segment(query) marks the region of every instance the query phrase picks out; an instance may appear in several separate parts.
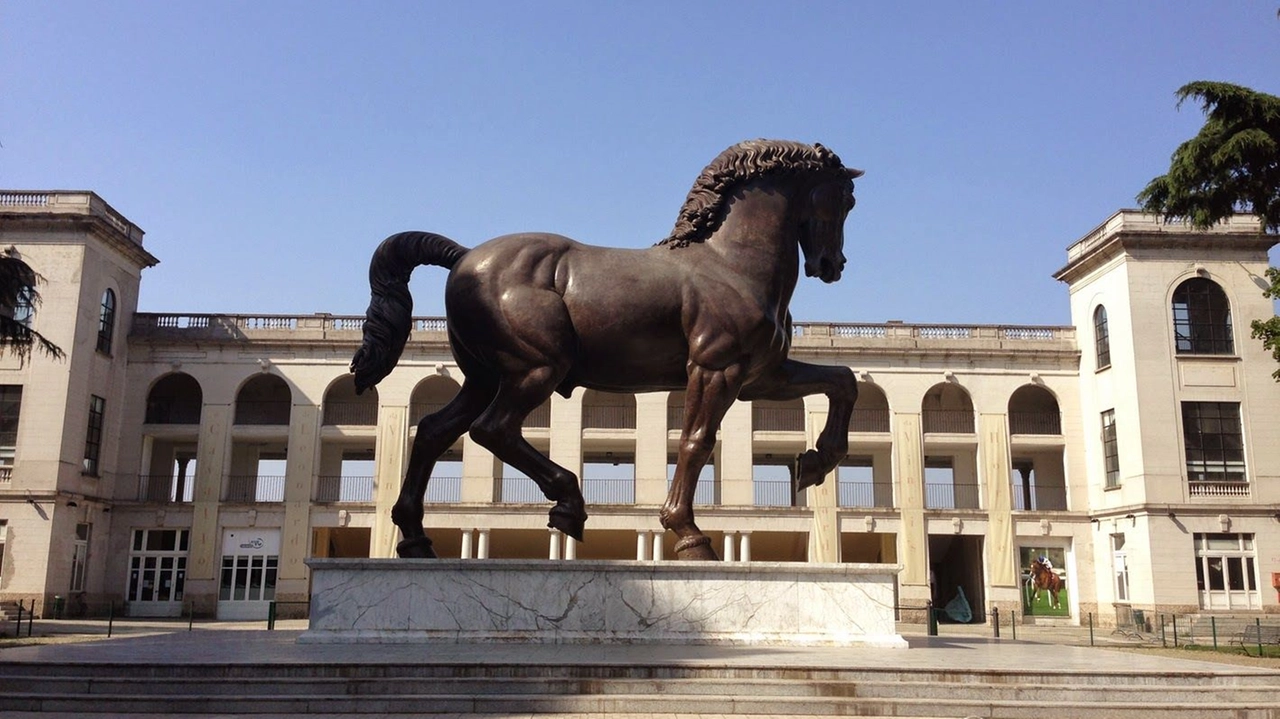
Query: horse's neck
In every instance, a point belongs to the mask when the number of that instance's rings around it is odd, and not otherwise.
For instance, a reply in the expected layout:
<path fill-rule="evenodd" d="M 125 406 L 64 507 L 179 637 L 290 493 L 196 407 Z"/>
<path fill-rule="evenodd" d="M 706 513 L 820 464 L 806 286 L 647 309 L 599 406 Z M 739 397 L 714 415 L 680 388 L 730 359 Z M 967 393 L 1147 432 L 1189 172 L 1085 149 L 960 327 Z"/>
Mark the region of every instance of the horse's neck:
<path fill-rule="evenodd" d="M 796 230 L 789 215 L 790 198 L 784 190 L 765 185 L 753 185 L 741 191 L 731 200 L 722 224 L 705 243 L 718 254 L 725 265 L 777 300 L 783 308 L 788 304 L 797 280 L 799 265 L 799 254 Z"/>

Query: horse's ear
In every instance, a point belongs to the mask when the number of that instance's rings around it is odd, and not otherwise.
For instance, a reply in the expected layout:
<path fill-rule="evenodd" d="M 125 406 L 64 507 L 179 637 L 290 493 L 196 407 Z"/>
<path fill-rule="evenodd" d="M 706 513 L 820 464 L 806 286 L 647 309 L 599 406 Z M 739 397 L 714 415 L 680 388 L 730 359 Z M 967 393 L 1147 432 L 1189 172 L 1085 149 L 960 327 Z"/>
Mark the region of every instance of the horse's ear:
<path fill-rule="evenodd" d="M 844 170 L 850 179 L 855 179 L 864 175 L 864 171 L 858 169 L 845 167 Z"/>

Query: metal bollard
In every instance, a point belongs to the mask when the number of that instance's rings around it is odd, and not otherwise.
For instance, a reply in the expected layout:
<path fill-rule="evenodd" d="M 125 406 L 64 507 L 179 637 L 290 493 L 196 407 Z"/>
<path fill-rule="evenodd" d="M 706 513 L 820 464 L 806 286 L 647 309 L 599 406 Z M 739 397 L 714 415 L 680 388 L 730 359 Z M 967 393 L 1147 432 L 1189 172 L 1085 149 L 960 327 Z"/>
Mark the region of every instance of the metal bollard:
<path fill-rule="evenodd" d="M 188 611 L 188 631 L 192 631 L 194 619 L 194 600 L 185 604 Z"/>
<path fill-rule="evenodd" d="M 1162 647 L 1167 647 L 1167 642 L 1166 638 L 1164 617 L 1163 614 L 1158 614 L 1158 619 L 1160 626 L 1160 631 L 1161 641 Z"/>
<path fill-rule="evenodd" d="M 108 618 L 107 637 L 110 638 L 113 632 L 114 610 L 114 600 L 110 600 L 108 608 Z"/>
<path fill-rule="evenodd" d="M 30 638 L 33 634 L 33 625 L 34 617 L 35 601 L 33 598 L 33 603 L 31 609 L 28 613 L 28 632 L 27 636 Z"/>
<path fill-rule="evenodd" d="M 1092 612 L 1088 612 L 1088 619 L 1089 635 L 1090 647 L 1095 646 L 1094 637 L 1094 628 Z"/>
<path fill-rule="evenodd" d="M 991 612 L 993 631 L 993 636 L 996 638 L 1000 638 L 1000 631 L 999 612 L 998 607 L 993 607 Z"/>
<path fill-rule="evenodd" d="M 277 611 L 277 605 L 274 600 L 269 603 L 268 607 L 267 630 L 272 632 L 275 628 L 275 624 Z"/>
<path fill-rule="evenodd" d="M 1011 610 L 1010 615 L 1010 623 L 1012 634 L 1012 639 L 1017 641 L 1017 625 L 1018 623 L 1016 610 Z"/>
<path fill-rule="evenodd" d="M 1256 636 L 1258 641 L 1257 645 L 1259 653 L 1259 657 L 1263 656 L 1262 634 L 1261 631 L 1260 618 L 1255 617 L 1255 626 L 1257 631 Z"/>
<path fill-rule="evenodd" d="M 931 600 L 926 603 L 927 621 L 927 636 L 938 636 L 938 624 L 936 614 Z"/>
<path fill-rule="evenodd" d="M 1172 616 L 1173 640 L 1175 648 L 1178 648 L 1179 644 L 1177 623 L 1177 619 L 1176 614 Z"/>
<path fill-rule="evenodd" d="M 25 611 L 25 607 L 24 600 L 19 600 L 18 605 L 18 611 L 17 620 L 15 626 L 15 638 L 20 637 L 24 611 Z"/>
<path fill-rule="evenodd" d="M 1211 623 L 1211 629 L 1213 645 L 1214 650 L 1217 651 L 1218 649 L 1218 640 L 1216 628 L 1216 618 L 1212 616 L 1210 617 Z"/>

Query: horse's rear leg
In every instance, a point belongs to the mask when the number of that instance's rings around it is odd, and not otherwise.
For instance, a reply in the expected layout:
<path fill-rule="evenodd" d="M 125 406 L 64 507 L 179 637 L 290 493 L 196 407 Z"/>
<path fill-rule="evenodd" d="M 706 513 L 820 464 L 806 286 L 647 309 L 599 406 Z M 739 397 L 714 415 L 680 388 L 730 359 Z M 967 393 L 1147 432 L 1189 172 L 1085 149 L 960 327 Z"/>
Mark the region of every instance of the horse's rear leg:
<path fill-rule="evenodd" d="M 403 558 L 436 558 L 431 541 L 426 535 L 423 524 L 424 498 L 430 476 L 436 460 L 457 440 L 489 403 L 494 393 L 493 389 L 471 380 L 466 380 L 455 398 L 439 411 L 424 417 L 419 422 L 409 461 L 409 466 L 398 498 L 391 512 L 393 522 L 401 531 L 403 538 L 397 545 L 397 554 Z"/>
<path fill-rule="evenodd" d="M 530 371 L 517 382 L 502 382 L 494 400 L 471 426 L 470 434 L 478 443 L 492 451 L 498 458 L 529 476 L 539 487 L 545 496 L 556 503 L 549 512 L 548 526 L 558 530 L 578 541 L 582 541 L 587 517 L 584 500 L 575 474 L 552 461 L 526 441 L 522 434 L 522 424 L 527 415 L 549 398 L 555 385 L 561 379 L 552 370 L 544 368 Z"/>

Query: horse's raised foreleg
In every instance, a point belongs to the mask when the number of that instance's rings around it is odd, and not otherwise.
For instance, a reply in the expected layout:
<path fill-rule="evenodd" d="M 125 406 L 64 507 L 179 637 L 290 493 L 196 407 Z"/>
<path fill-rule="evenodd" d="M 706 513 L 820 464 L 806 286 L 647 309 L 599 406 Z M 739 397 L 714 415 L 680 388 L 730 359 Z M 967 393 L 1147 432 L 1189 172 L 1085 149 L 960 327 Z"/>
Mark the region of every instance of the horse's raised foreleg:
<path fill-rule="evenodd" d="M 472 438 L 495 454 L 498 458 L 529 476 L 539 487 L 545 496 L 556 503 L 549 512 L 548 526 L 582 542 L 587 517 L 584 500 L 575 474 L 552 461 L 527 442 L 522 436 L 522 424 L 527 415 L 548 398 L 557 379 L 550 370 L 539 369 L 530 372 L 518 381 L 503 381 L 493 402 L 472 425 L 470 432 Z"/>
<path fill-rule="evenodd" d="M 433 467 L 437 459 L 452 446 L 488 404 L 493 395 L 493 389 L 467 379 L 453 400 L 438 412 L 423 417 L 419 422 L 410 456 L 408 469 L 397 500 L 391 511 L 392 521 L 401 531 L 403 538 L 397 545 L 397 555 L 403 558 L 432 558 L 437 557 L 423 526 L 424 497 Z"/>
<path fill-rule="evenodd" d="M 776 372 L 757 381 L 742 391 L 743 400 L 765 399 L 786 401 L 818 393 L 824 393 L 829 401 L 826 423 L 815 444 L 815 449 L 811 449 L 798 456 L 793 472 L 793 484 L 796 491 L 823 483 L 827 475 L 845 458 L 848 448 L 848 427 L 858 392 L 854 374 L 848 367 L 812 365 L 788 359 L 783 361 Z"/>
<path fill-rule="evenodd" d="M 693 506 L 698 476 L 713 451 L 719 426 L 724 415 L 737 396 L 740 383 L 737 378 L 739 371 L 736 366 L 725 370 L 707 370 L 690 363 L 684 422 L 678 453 L 675 473 L 667 499 L 660 511 L 660 519 L 663 527 L 674 532 L 678 538 L 675 548 L 677 558 L 689 560 L 718 560 L 710 541 L 695 524 Z"/>

